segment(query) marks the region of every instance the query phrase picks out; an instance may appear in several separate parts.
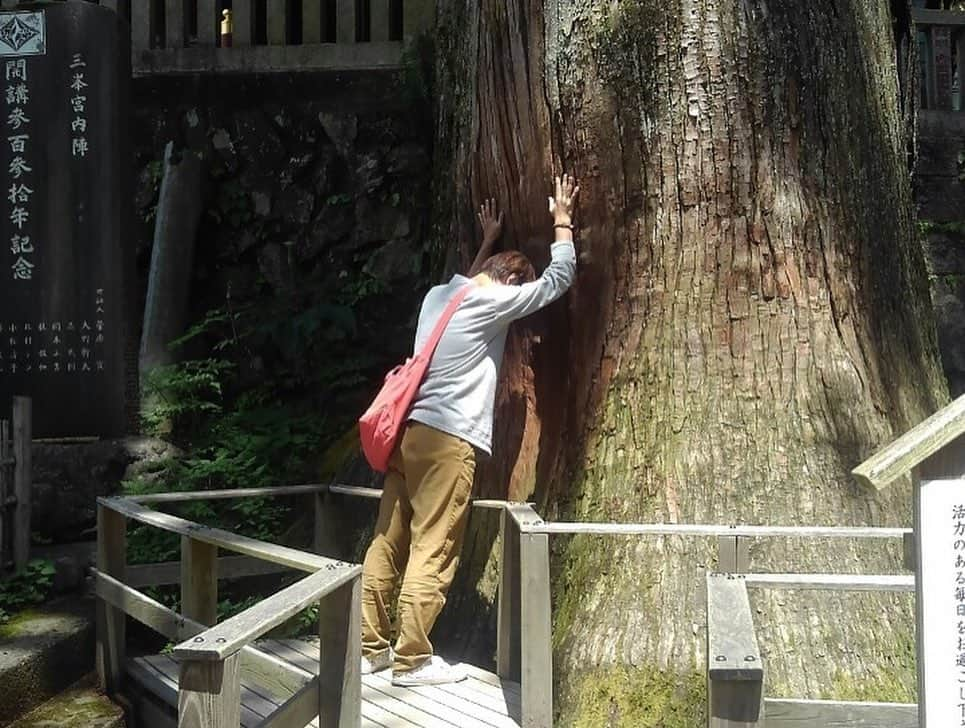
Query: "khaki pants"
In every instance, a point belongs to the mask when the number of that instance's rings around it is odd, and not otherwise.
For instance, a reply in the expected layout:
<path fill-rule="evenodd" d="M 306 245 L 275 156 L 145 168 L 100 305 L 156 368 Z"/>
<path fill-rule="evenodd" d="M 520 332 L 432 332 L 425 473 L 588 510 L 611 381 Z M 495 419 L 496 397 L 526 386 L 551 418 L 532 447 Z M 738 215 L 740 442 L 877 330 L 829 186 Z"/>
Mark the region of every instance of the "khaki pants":
<path fill-rule="evenodd" d="M 433 648 L 428 636 L 443 606 L 457 566 L 468 517 L 469 500 L 475 467 L 475 453 L 473 447 L 461 439 L 413 421 L 407 427 L 392 459 L 385 480 L 374 537 L 364 560 L 362 590 L 362 628 L 363 654 L 370 657 L 389 649 L 391 627 L 387 606 L 401 578 L 398 614 L 399 623 L 394 670 L 400 672 L 411 670 L 433 655 Z"/>

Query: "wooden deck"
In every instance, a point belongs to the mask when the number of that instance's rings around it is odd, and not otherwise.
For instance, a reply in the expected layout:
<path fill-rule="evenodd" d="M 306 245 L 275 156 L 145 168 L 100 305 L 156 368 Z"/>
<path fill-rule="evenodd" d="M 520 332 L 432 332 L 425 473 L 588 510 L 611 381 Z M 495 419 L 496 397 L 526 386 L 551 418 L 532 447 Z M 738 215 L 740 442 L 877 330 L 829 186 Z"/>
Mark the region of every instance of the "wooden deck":
<path fill-rule="evenodd" d="M 470 677 L 465 681 L 453 685 L 404 688 L 392 686 L 390 671 L 362 677 L 362 728 L 518 728 L 521 712 L 521 696 L 519 684 L 502 680 L 492 673 L 469 665 L 464 665 Z M 128 673 L 140 684 L 176 710 L 179 666 L 174 656 L 165 654 L 136 658 L 128 662 Z M 317 639 L 267 640 L 257 642 L 256 647 L 314 674 L 318 673 L 319 648 Z M 285 696 L 274 696 L 259 685 L 242 683 L 241 728 L 254 728 L 279 706 Z M 308 725 L 319 728 L 317 719 Z M 139 728 L 156 728 L 152 725 Z"/>

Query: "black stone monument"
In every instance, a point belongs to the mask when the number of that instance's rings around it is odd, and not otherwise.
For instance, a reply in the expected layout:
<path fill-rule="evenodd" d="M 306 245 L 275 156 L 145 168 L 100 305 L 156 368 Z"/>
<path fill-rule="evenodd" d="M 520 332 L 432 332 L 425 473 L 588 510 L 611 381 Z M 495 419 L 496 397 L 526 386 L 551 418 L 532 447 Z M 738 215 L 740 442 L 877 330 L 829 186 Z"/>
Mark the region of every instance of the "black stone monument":
<path fill-rule="evenodd" d="M 0 220 L 0 411 L 13 394 L 33 397 L 35 437 L 121 436 L 126 430 L 125 392 L 132 375 L 126 364 L 133 259 L 129 238 L 131 201 L 128 142 L 129 32 L 113 11 L 86 2 L 23 4 L 14 11 L 0 13 L 0 173 L 3 177 L 3 199 Z"/>

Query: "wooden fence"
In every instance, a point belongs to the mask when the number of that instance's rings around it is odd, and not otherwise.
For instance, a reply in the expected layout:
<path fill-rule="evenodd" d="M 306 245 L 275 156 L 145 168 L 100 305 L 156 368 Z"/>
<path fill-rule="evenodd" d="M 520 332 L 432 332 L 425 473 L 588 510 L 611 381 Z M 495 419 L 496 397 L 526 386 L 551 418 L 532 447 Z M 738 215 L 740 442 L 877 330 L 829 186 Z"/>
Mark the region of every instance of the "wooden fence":
<path fill-rule="evenodd" d="M 878 728 L 918 728 L 920 724 L 917 704 L 772 698 L 764 697 L 764 664 L 759 647 L 747 588 L 814 589 L 853 591 L 890 591 L 915 592 L 913 575 L 892 576 L 752 574 L 708 573 L 706 578 L 707 590 L 707 646 L 708 712 L 711 728 L 778 728 L 796 726 L 874 726 Z"/>
<path fill-rule="evenodd" d="M 129 498 L 102 498 L 98 500 L 98 545 L 95 589 L 98 597 L 96 663 L 102 686 L 115 694 L 121 687 L 126 669 L 125 620 L 128 615 L 179 644 L 173 650 L 180 662 L 178 690 L 178 728 L 238 728 L 241 705 L 241 678 L 247 678 L 286 689 L 293 695 L 266 719 L 265 725 L 304 725 L 318 716 L 322 725 L 346 727 L 360 724 L 360 567 L 291 548 L 275 545 L 212 528 L 151 509 Z M 179 568 L 182 613 L 176 613 L 131 586 L 131 581 L 141 584 L 170 583 L 171 575 L 167 564 L 144 566 L 133 580 L 128 575 L 125 539 L 128 519 L 181 536 L 182 553 Z M 259 637 L 315 602 L 319 605 L 320 673 L 315 678 L 250 646 Z M 230 619 L 216 625 L 219 571 L 228 563 L 236 575 L 269 571 L 259 566 L 253 568 L 252 560 L 310 573 L 305 577 Z M 318 491 L 315 486 L 271 489 L 273 495 L 293 495 Z M 242 554 L 248 559 L 218 558 L 218 548 Z M 179 500 L 174 493 L 167 501 Z"/>
<path fill-rule="evenodd" d="M 912 532 L 909 528 L 794 526 L 748 526 L 684 524 L 553 523 L 544 522 L 532 504 L 490 500 L 474 500 L 473 507 L 496 513 L 500 519 L 500 540 L 496 672 L 501 679 L 521 683 L 523 727 L 544 728 L 553 724 L 553 690 L 552 615 L 549 536 L 672 537 L 695 537 L 717 540 L 717 571 L 750 571 L 748 541 L 763 538 L 898 539 L 907 543 Z M 339 502 L 344 496 L 377 499 L 382 495 L 378 489 L 341 485 L 281 488 L 148 496 L 136 499 L 143 504 L 223 497 L 286 495 L 300 488 L 316 493 L 315 546 L 317 552 L 342 555 L 346 542 L 344 504 Z M 757 574 L 744 577 L 756 586 L 788 588 L 807 583 L 812 588 L 911 589 L 914 581 L 910 575 L 878 575 L 859 577 L 834 574 Z M 768 726 L 799 725 L 791 721 L 782 723 L 776 713 Z M 785 700 L 773 703 L 772 714 L 784 709 Z M 881 723 L 882 728 L 897 728 L 898 724 Z M 163 570 L 173 571 L 173 565 L 162 565 Z M 136 579 L 142 583 L 144 575 L 139 573 Z M 717 723 L 722 728 L 731 724 Z M 766 725 L 762 722 L 745 725 Z"/>
<path fill-rule="evenodd" d="M 379 499 L 379 489 L 340 485 L 305 485 L 267 488 L 163 494 L 100 499 L 98 514 L 98 667 L 105 688 L 116 691 L 124 666 L 124 614 L 129 615 L 179 643 L 174 653 L 186 661 L 179 687 L 179 727 L 221 728 L 212 708 L 207 708 L 203 720 L 185 708 L 212 689 L 218 697 L 218 708 L 236 721 L 240 676 L 287 687 L 296 694 L 278 712 L 307 722 L 318 709 L 318 683 L 309 685 L 304 673 L 253 648 L 251 641 L 313 601 L 324 600 L 333 581 L 306 579 L 214 628 L 218 579 L 269 573 L 288 568 L 335 571 L 356 590 L 359 567 L 297 550 L 259 542 L 152 510 L 146 506 L 200 500 L 274 496 L 312 495 L 315 501 L 315 552 L 340 554 L 345 548 L 344 496 Z M 708 579 L 708 654 L 757 656 L 752 669 L 730 674 L 716 658 L 708 666 L 709 709 L 713 728 L 800 725 L 800 716 L 814 714 L 816 701 L 763 700 L 757 687 L 758 712 L 751 721 L 747 686 L 763 677 L 763 665 L 758 652 L 743 646 L 754 637 L 748 608 L 741 633 L 731 639 L 734 649 L 721 645 L 722 623 L 712 605 L 720 602 L 719 572 L 750 571 L 748 540 L 763 538 L 910 539 L 911 528 L 582 523 L 545 523 L 531 504 L 477 499 L 472 506 L 497 513 L 501 520 L 500 585 L 498 590 L 497 673 L 502 679 L 521 683 L 523 727 L 544 728 L 553 724 L 552 616 L 549 536 L 694 537 L 717 540 L 717 565 Z M 351 699 L 358 703 L 358 661 L 358 606 L 353 596 L 321 610 L 322 672 L 340 686 L 334 698 L 341 711 Z M 884 590 L 912 590 L 911 575 L 743 574 L 738 584 L 758 587 Z M 124 548 L 125 518 L 182 535 L 182 561 L 127 567 Z M 183 615 L 175 613 L 137 591 L 136 586 L 181 583 Z M 891 706 L 833 703 L 817 715 L 878 717 Z M 213 662 L 225 669 L 200 673 L 226 682 L 197 688 L 196 672 Z M 886 728 L 904 728 L 918 723 L 894 722 L 871 723 Z M 358 714 L 349 712 L 342 724 L 333 715 L 331 725 L 352 725 Z M 895 706 L 896 714 L 903 720 L 915 706 Z M 737 705 L 743 705 L 742 722 L 729 722 Z M 217 547 L 244 555 L 217 558 Z M 334 657 L 324 646 L 334 638 L 337 646 Z M 354 636 L 350 646 L 342 641 L 349 632 Z M 739 633 L 728 625 L 723 632 Z"/>
<path fill-rule="evenodd" d="M 961 87 L 963 56 L 965 52 L 965 12 L 912 8 L 912 16 L 918 31 L 919 56 L 921 63 L 921 108 L 950 111 L 963 111 L 963 103 Z"/>
<path fill-rule="evenodd" d="M 953 495 L 965 518 L 965 397 L 961 397 L 889 445 L 853 471 L 861 483 L 880 488 L 911 471 L 916 491 L 916 528 L 544 522 L 531 504 L 492 500 L 472 502 L 474 507 L 497 511 L 501 519 L 500 584 L 498 591 L 497 675 L 521 685 L 521 724 L 528 728 L 545 728 L 554 724 L 550 536 L 691 537 L 717 539 L 717 565 L 706 574 L 708 716 L 710 728 L 778 728 L 803 725 L 876 726 L 880 728 L 926 728 L 925 710 L 931 699 L 931 725 L 945 727 L 949 696 L 926 690 L 925 675 L 948 670 L 946 666 L 925 661 L 923 634 L 947 640 L 940 624 L 925 624 L 922 615 L 926 598 L 933 609 L 948 589 L 933 595 L 922 589 L 928 557 L 946 534 L 924 530 L 921 518 L 931 507 L 923 494 L 937 482 Z M 358 725 L 360 708 L 359 567 L 314 554 L 260 542 L 152 510 L 147 505 L 195 500 L 265 496 L 312 495 L 315 503 L 315 551 L 341 552 L 346 520 L 337 499 L 347 496 L 380 498 L 378 489 L 338 485 L 306 485 L 100 499 L 98 510 L 98 668 L 105 688 L 115 691 L 123 675 L 125 613 L 180 643 L 174 651 L 182 660 L 179 688 L 179 727 L 184 728 L 219 728 L 238 725 L 241 674 L 288 687 L 295 694 L 264 725 L 303 725 L 317 713 L 325 725 Z M 919 704 L 824 701 L 763 697 L 764 666 L 756 635 L 747 588 L 916 592 Z M 875 575 L 752 573 L 747 540 L 757 538 L 902 539 L 905 566 L 916 573 Z M 251 647 L 252 641 L 316 600 L 320 602 L 321 674 L 316 679 Z M 251 558 L 313 574 L 215 627 L 218 577 L 265 573 Z M 182 535 L 182 562 L 127 568 L 125 552 L 126 519 Z M 176 614 L 133 588 L 137 585 L 171 583 L 180 580 L 183 615 Z M 239 552 L 243 557 L 217 558 L 218 548 Z"/>
<path fill-rule="evenodd" d="M 12 418 L 0 420 L 0 577 L 11 568 L 18 569 L 26 565 L 30 554 L 32 458 L 32 411 L 31 400 L 26 397 L 13 397 Z"/>
<path fill-rule="evenodd" d="M 133 72 L 137 75 L 218 72 L 252 72 L 318 70 L 369 70 L 401 67 L 405 45 L 431 28 L 434 17 L 434 0 L 91 0 L 120 14 L 130 25 Z M 0 0 L 3 9 L 15 9 L 18 0 Z"/>

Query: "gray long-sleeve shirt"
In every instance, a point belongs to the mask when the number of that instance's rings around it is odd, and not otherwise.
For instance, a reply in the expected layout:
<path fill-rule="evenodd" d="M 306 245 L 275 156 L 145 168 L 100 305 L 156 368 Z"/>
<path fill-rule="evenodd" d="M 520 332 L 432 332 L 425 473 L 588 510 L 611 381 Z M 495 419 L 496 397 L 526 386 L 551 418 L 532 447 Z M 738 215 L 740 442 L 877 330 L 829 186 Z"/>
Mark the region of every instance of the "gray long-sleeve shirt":
<path fill-rule="evenodd" d="M 509 326 L 513 321 L 531 314 L 562 296 L 574 280 L 576 261 L 574 245 L 569 242 L 556 242 L 551 247 L 551 263 L 537 280 L 520 286 L 504 285 L 474 286 L 457 309 L 440 340 L 424 381 L 415 397 L 410 419 L 459 437 L 487 453 L 491 453 L 493 411 L 497 380 Z M 423 302 L 419 317 L 414 351 L 420 351 L 452 296 L 471 281 L 465 276 L 455 275 L 448 283 L 431 288 Z"/>

